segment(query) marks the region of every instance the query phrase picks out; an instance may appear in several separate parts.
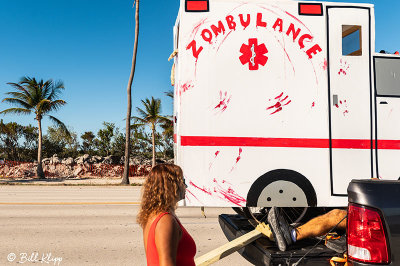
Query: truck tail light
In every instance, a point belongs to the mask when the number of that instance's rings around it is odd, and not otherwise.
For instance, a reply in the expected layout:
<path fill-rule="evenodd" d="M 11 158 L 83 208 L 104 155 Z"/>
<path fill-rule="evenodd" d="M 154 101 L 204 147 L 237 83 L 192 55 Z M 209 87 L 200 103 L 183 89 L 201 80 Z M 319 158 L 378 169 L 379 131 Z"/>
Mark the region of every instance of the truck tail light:
<path fill-rule="evenodd" d="M 299 3 L 299 15 L 319 16 L 322 16 L 323 14 L 322 4 L 320 3 Z"/>
<path fill-rule="evenodd" d="M 209 0 L 186 0 L 185 3 L 185 11 L 188 12 L 208 12 L 209 10 Z"/>
<path fill-rule="evenodd" d="M 349 203 L 348 211 L 347 232 L 348 255 L 350 259 L 357 261 L 368 263 L 374 263 L 385 264 L 389 263 L 388 248 L 385 232 L 379 210 Z"/>

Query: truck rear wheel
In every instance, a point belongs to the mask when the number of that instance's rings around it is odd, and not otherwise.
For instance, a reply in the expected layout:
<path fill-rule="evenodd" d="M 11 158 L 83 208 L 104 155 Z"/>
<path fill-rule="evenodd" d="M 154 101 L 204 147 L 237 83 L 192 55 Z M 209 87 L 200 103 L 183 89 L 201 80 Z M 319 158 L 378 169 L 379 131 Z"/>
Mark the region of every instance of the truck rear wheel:
<path fill-rule="evenodd" d="M 274 170 L 267 173 L 258 178 L 253 184 L 250 189 L 247 196 L 247 207 L 270 207 L 274 206 L 281 207 L 300 207 L 300 208 L 317 206 L 317 199 L 315 191 L 312 185 L 308 179 L 299 173 L 292 170 L 278 169 L 279 170 Z"/>

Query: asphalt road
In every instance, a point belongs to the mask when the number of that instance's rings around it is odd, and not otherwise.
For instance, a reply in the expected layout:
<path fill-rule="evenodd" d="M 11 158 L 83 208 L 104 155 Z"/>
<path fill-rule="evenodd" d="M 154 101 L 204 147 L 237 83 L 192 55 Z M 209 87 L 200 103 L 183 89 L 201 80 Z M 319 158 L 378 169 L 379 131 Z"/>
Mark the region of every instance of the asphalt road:
<path fill-rule="evenodd" d="M 0 265 L 106 265 L 146 265 L 145 255 L 142 238 L 142 230 L 135 221 L 139 205 L 141 187 L 91 186 L 0 186 Z M 218 213 L 232 213 L 232 209 L 216 208 L 206 208 L 207 219 L 202 216 L 199 208 L 180 207 L 177 211 L 178 216 L 183 224 L 195 240 L 197 247 L 197 257 L 222 245 L 227 241 L 217 221 Z M 237 253 L 236 253 L 213 265 L 251 265 Z"/>

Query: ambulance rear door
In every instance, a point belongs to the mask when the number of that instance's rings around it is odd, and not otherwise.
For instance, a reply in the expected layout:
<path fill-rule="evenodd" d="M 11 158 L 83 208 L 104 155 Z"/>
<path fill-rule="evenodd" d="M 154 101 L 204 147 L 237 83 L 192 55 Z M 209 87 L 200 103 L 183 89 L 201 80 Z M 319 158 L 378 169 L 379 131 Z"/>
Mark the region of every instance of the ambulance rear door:
<path fill-rule="evenodd" d="M 336 196 L 346 196 L 348 183 L 353 179 L 371 178 L 373 170 L 372 161 L 372 120 L 371 63 L 371 54 L 373 33 L 371 35 L 373 6 L 327 6 L 328 52 L 328 62 L 329 66 L 328 77 L 330 129 L 331 175 L 331 195 Z"/>

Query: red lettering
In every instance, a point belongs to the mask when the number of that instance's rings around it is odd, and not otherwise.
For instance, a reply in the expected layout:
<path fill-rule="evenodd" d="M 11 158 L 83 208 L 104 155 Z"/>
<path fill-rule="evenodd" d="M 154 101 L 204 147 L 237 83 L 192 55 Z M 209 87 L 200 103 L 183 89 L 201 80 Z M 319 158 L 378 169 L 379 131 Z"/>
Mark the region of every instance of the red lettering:
<path fill-rule="evenodd" d="M 211 25 L 211 28 L 215 35 L 217 37 L 219 33 L 225 34 L 223 33 L 225 33 L 225 29 L 223 24 L 222 21 L 218 21 L 218 27 L 214 25 Z"/>
<path fill-rule="evenodd" d="M 236 23 L 234 21 L 234 17 L 230 15 L 226 17 L 226 21 L 229 29 L 234 30 L 235 30 L 236 26 Z"/>
<path fill-rule="evenodd" d="M 257 13 L 257 21 L 256 25 L 262 27 L 266 27 L 267 25 L 267 23 L 262 21 L 262 13 Z"/>
<path fill-rule="evenodd" d="M 245 30 L 250 23 L 250 14 L 247 14 L 247 19 L 245 22 L 243 19 L 243 15 L 241 14 L 239 14 L 239 16 L 241 24 L 244 28 Z"/>
<path fill-rule="evenodd" d="M 305 47 L 304 43 L 305 39 L 312 40 L 313 38 L 312 36 L 308 34 L 305 34 L 301 36 L 299 40 L 299 44 L 301 49 L 303 49 Z"/>
<path fill-rule="evenodd" d="M 199 49 L 196 49 L 196 41 L 194 40 L 192 40 L 188 45 L 186 48 L 186 50 L 192 49 L 193 56 L 197 59 L 195 60 L 197 60 L 200 53 L 203 49 L 202 45 L 201 47 L 200 45 Z"/>
<path fill-rule="evenodd" d="M 283 23 L 282 19 L 278 18 L 273 26 L 273 28 L 276 32 L 276 27 L 280 26 L 279 27 L 279 32 L 282 32 Z"/>
<path fill-rule="evenodd" d="M 212 38 L 212 34 L 210 30 L 206 29 L 204 29 L 201 34 L 201 35 L 203 39 L 211 44 Z M 206 36 L 207 35 L 209 36 Z"/>
<path fill-rule="evenodd" d="M 307 55 L 308 55 L 309 59 L 312 59 L 313 55 L 316 55 L 318 51 L 319 52 L 323 51 L 322 50 L 321 47 L 317 44 L 313 46 L 313 47 L 306 51 Z"/>
<path fill-rule="evenodd" d="M 291 32 L 293 36 L 293 41 L 294 43 L 300 33 L 301 31 L 301 30 L 299 27 L 295 32 L 295 29 L 294 24 L 291 23 L 286 33 L 288 37 L 289 36 Z"/>

